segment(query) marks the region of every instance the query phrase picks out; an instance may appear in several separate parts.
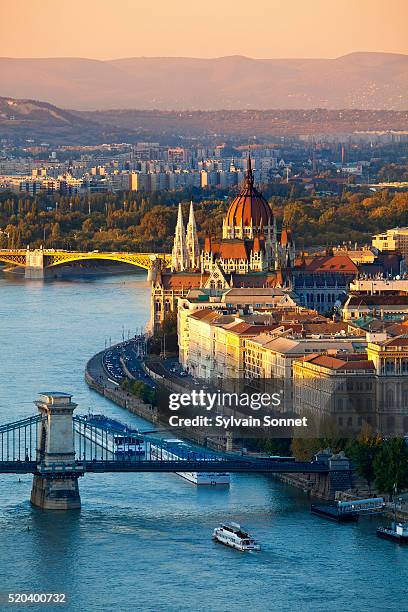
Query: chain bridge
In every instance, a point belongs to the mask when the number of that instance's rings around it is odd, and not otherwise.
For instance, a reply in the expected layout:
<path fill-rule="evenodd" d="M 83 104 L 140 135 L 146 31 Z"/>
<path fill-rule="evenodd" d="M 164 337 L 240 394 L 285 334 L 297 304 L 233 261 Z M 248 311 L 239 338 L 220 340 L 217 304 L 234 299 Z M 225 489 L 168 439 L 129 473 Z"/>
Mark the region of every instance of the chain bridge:
<path fill-rule="evenodd" d="M 120 429 L 107 418 L 99 414 L 96 421 L 85 416 L 72 415 L 76 406 L 70 394 L 58 392 L 43 392 L 35 402 L 38 409 L 38 414 L 0 427 L 0 474 L 33 474 L 31 502 L 41 508 L 66 510 L 80 507 L 78 479 L 88 473 L 121 472 L 218 472 L 247 473 L 305 473 L 331 477 L 341 474 L 349 484 L 350 466 L 315 460 L 311 462 L 288 460 L 282 461 L 278 458 L 258 459 L 230 454 L 217 453 L 206 449 L 196 450 L 187 445 L 175 455 L 166 451 L 166 441 L 148 432 L 143 432 L 124 426 Z"/>
<path fill-rule="evenodd" d="M 95 251 L 87 252 L 79 252 L 63 250 L 47 249 L 38 249 L 32 250 L 28 249 L 0 249 L 0 261 L 13 266 L 25 268 L 25 278 L 38 279 L 44 278 L 46 274 L 57 266 L 76 262 L 97 260 L 110 261 L 115 261 L 132 265 L 151 271 L 154 267 L 159 265 L 165 268 L 170 266 L 171 262 L 171 255 L 160 253 L 104 252 Z"/>

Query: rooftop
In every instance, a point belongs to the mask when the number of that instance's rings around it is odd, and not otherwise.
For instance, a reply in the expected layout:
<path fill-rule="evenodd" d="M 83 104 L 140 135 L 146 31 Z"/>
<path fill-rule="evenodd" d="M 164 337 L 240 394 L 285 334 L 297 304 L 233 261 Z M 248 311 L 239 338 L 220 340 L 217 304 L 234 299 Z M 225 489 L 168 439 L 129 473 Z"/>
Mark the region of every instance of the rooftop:
<path fill-rule="evenodd" d="M 310 273 L 333 272 L 340 273 L 355 274 L 359 271 L 357 266 L 347 255 L 326 255 L 324 256 L 319 256 L 304 258 L 303 261 L 298 262 L 297 268 Z"/>
<path fill-rule="evenodd" d="M 397 295 L 388 293 L 384 295 L 381 295 L 352 294 L 349 298 L 346 303 L 347 306 L 358 306 L 362 305 L 371 306 L 384 306 L 391 305 L 389 306 L 408 305 L 408 294 L 401 294 Z"/>
<path fill-rule="evenodd" d="M 357 370 L 375 373 L 374 363 L 370 360 L 367 359 L 367 355 L 364 353 L 349 353 L 345 355 L 341 354 L 334 356 L 323 354 L 314 354 L 303 357 L 299 360 L 328 370 L 334 370 L 338 372 L 353 372 Z"/>

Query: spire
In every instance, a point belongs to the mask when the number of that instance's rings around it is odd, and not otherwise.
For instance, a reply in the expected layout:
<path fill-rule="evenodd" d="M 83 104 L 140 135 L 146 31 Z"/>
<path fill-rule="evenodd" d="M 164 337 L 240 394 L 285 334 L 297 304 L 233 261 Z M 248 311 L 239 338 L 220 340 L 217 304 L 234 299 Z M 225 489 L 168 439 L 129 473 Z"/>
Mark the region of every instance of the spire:
<path fill-rule="evenodd" d="M 249 151 L 247 163 L 247 169 L 245 182 L 246 182 L 247 187 L 252 188 L 254 184 L 254 178 L 252 170 L 252 163 L 251 158 L 250 151 Z"/>
<path fill-rule="evenodd" d="M 172 271 L 184 271 L 188 266 L 188 256 L 186 244 L 186 238 L 183 220 L 181 202 L 178 209 L 178 215 L 174 239 L 172 254 Z"/>
<path fill-rule="evenodd" d="M 200 255 L 198 239 L 196 224 L 195 219 L 193 206 L 193 202 L 191 200 L 190 206 L 189 219 L 187 227 L 186 236 L 186 245 L 188 257 L 189 268 L 194 269 L 198 268 L 199 264 Z"/>

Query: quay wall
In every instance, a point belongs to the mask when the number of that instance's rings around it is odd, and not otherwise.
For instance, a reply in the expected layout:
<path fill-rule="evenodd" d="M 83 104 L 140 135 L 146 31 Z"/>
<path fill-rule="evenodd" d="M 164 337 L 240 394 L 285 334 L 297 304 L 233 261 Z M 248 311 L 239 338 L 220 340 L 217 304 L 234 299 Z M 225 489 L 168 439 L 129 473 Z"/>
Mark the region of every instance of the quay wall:
<path fill-rule="evenodd" d="M 85 376 L 85 380 L 88 386 L 100 394 L 118 405 L 143 418 L 153 423 L 158 423 L 158 416 L 157 409 L 151 405 L 146 403 L 132 395 L 118 388 L 112 389 L 107 387 L 92 374 L 92 360 L 101 359 L 103 353 L 99 353 L 90 359 L 86 367 Z"/>

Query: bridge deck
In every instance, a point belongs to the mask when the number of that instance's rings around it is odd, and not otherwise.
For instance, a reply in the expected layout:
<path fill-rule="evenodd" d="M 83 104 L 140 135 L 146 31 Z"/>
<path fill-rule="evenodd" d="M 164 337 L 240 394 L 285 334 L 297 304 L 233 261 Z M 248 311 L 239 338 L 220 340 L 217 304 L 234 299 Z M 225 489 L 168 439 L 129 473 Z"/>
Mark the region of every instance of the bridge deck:
<path fill-rule="evenodd" d="M 216 472 L 245 473 L 326 473 L 330 470 L 327 465 L 319 462 L 282 462 L 274 460 L 246 460 L 230 458 L 226 459 L 180 461 L 160 460 L 103 460 L 77 461 L 70 471 L 62 466 L 55 465 L 48 467 L 40 466 L 34 461 L 0 461 L 0 473 L 11 473 L 22 474 L 26 473 L 61 474 L 68 471 L 82 473 L 127 472 L 190 472 Z"/>
<path fill-rule="evenodd" d="M 36 249 L 31 251 L 26 249 L 0 249 L 0 261 L 11 265 L 23 267 L 27 266 L 31 257 L 40 256 L 42 268 L 48 268 L 58 266 L 62 264 L 92 260 L 116 261 L 133 265 L 149 270 L 152 266 L 153 262 L 156 258 L 161 259 L 165 267 L 169 267 L 171 262 L 171 254 L 162 253 L 129 252 L 79 251 L 70 251 L 59 249 Z M 40 263 L 35 263 L 36 268 Z"/>

